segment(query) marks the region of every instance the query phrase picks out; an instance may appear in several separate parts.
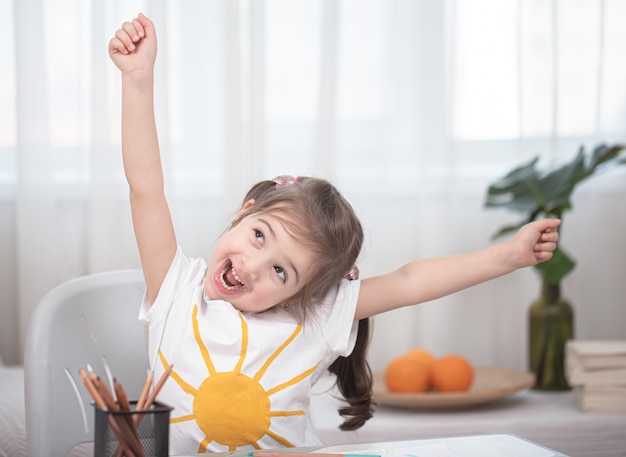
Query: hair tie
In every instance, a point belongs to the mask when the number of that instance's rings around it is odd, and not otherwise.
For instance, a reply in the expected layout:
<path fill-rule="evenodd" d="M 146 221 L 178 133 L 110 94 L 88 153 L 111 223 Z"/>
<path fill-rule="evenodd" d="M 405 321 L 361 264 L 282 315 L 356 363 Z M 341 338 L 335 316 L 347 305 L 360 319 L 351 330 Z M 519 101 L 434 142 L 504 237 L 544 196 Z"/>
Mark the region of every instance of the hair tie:
<path fill-rule="evenodd" d="M 273 180 L 276 184 L 276 189 L 278 189 L 285 186 L 295 184 L 299 181 L 299 177 L 295 177 L 290 175 L 282 175 L 277 177 L 276 176 Z"/>
<path fill-rule="evenodd" d="M 359 278 L 359 270 L 357 266 L 353 265 L 344 276 L 345 279 L 351 280 L 355 280 Z"/>

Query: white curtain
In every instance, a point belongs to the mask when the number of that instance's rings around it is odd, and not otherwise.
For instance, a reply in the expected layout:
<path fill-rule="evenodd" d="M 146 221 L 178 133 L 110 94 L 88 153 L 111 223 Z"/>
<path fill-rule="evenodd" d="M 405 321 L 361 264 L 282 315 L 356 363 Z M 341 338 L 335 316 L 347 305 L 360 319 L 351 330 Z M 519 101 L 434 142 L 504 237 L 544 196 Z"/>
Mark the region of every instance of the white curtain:
<path fill-rule="evenodd" d="M 131 225 L 120 151 L 120 77 L 107 55 L 107 42 L 121 23 L 142 11 L 154 20 L 159 38 L 156 91 L 156 109 L 169 198 L 179 240 L 189 254 L 206 256 L 252 182 L 280 174 L 317 175 L 332 179 L 353 203 L 365 226 L 366 243 L 359 263 L 363 276 L 386 272 L 412 259 L 452 254 L 487 247 L 496 229 L 520 216 L 482 207 L 487 186 L 514 166 L 539 154 L 546 165 L 571 158 L 580 147 L 626 140 L 626 0 L 343 0 L 130 0 L 0 0 L 0 354 L 6 363 L 21 363 L 30 314 L 43 294 L 58 283 L 86 273 L 139 266 Z M 370 358 L 375 371 L 408 347 L 423 346 L 440 355 L 449 352 L 463 353 L 478 365 L 526 368 L 526 311 L 539 292 L 538 278 L 530 268 L 422 306 L 394 311 L 376 318 Z M 579 263 L 563 285 L 563 292 L 575 308 L 577 338 L 626 338 L 626 174 L 617 170 L 584 184 L 575 194 L 573 211 L 565 215 L 562 243 Z"/>

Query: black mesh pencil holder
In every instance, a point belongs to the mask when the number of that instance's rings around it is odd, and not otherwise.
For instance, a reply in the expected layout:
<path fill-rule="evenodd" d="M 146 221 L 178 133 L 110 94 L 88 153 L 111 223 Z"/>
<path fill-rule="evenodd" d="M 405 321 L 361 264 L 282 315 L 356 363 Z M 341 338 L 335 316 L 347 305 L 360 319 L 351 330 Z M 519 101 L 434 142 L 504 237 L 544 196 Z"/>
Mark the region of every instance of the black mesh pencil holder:
<path fill-rule="evenodd" d="M 94 457 L 121 457 L 127 455 L 151 457 L 167 457 L 169 441 L 169 422 L 171 407 L 157 402 L 153 403 L 149 409 L 133 410 L 137 402 L 131 402 L 131 409 L 127 411 L 110 411 L 95 407 Z M 122 452 L 126 449 L 130 452 Z"/>

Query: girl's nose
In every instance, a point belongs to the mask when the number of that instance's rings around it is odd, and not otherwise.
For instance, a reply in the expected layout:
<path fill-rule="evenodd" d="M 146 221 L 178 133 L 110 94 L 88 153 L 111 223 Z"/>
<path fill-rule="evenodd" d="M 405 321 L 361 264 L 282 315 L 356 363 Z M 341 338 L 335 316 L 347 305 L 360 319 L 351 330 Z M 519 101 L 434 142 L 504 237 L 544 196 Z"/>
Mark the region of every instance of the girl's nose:
<path fill-rule="evenodd" d="M 247 257 L 244 262 L 244 271 L 250 280 L 254 281 L 258 279 L 262 263 L 261 257 L 255 256 L 253 257 Z"/>
<path fill-rule="evenodd" d="M 264 274 L 271 271 L 272 267 L 275 263 L 274 256 L 270 250 L 264 249 L 263 250 L 250 252 L 246 252 L 243 259 L 243 270 L 250 280 L 255 281 L 259 279 Z"/>

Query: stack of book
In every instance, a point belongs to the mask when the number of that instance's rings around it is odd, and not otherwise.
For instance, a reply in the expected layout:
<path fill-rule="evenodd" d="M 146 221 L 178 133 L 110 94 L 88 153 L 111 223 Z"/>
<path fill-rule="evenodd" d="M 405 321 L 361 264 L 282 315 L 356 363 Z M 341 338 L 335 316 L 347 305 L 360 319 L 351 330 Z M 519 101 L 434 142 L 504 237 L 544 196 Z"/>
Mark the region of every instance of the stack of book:
<path fill-rule="evenodd" d="M 574 390 L 578 405 L 583 412 L 603 412 L 626 413 L 626 340 L 569 340 L 566 347 L 566 371 L 569 384 Z"/>

